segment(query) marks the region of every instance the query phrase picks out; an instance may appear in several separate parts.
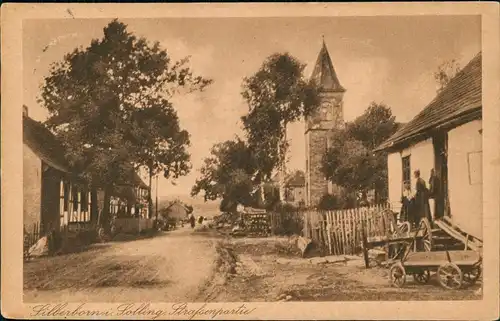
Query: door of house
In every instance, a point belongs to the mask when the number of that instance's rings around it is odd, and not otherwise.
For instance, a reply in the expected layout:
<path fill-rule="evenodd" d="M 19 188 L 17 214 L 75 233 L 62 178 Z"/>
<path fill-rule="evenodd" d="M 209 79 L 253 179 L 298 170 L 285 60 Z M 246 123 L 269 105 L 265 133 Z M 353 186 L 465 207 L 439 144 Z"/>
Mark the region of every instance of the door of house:
<path fill-rule="evenodd" d="M 42 162 L 41 196 L 41 215 L 40 219 L 41 227 L 41 233 L 43 234 L 48 233 L 52 229 L 58 228 L 59 212 L 59 176 L 58 172 Z"/>
<path fill-rule="evenodd" d="M 439 181 L 437 195 L 435 201 L 435 212 L 438 217 L 442 217 L 443 215 L 450 216 L 451 214 L 448 195 L 448 169 L 447 165 L 448 145 L 448 138 L 446 132 L 440 132 L 433 137 L 433 142 L 435 157 L 435 171 Z"/>

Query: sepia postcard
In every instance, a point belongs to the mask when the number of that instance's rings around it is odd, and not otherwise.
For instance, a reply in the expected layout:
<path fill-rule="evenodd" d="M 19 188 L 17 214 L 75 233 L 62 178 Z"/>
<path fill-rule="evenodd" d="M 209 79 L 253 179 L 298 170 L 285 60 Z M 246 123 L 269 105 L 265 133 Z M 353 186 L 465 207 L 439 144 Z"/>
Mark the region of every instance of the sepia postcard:
<path fill-rule="evenodd" d="M 328 320 L 340 319 L 417 320 L 490 320 L 499 318 L 499 214 L 500 120 L 499 3 L 368 3 L 4 4 L 1 11 L 2 64 L 2 247 L 1 310 L 4 318 L 29 319 Z"/>

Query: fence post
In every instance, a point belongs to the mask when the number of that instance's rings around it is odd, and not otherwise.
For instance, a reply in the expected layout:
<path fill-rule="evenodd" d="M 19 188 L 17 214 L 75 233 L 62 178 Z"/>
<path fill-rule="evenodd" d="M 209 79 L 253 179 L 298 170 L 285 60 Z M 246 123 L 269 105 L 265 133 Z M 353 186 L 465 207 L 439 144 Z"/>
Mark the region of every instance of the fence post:
<path fill-rule="evenodd" d="M 365 268 L 369 268 L 368 250 L 367 247 L 367 238 L 365 230 L 365 223 L 363 222 L 361 231 L 362 237 L 362 244 L 363 256 L 365 264 Z"/>
<path fill-rule="evenodd" d="M 354 255 L 355 253 L 355 237 L 356 233 L 355 228 L 355 209 L 351 209 L 349 212 L 350 233 L 350 249 L 351 255 Z"/>
<path fill-rule="evenodd" d="M 333 254 L 332 249 L 332 245 L 331 228 L 330 211 L 327 211 L 326 214 L 326 227 L 328 239 L 328 244 L 329 254 L 331 255 Z"/>
<path fill-rule="evenodd" d="M 331 218 L 333 226 L 332 225 L 333 235 L 333 250 L 335 255 L 339 255 L 338 233 L 337 213 L 337 211 L 332 211 L 331 214 Z"/>

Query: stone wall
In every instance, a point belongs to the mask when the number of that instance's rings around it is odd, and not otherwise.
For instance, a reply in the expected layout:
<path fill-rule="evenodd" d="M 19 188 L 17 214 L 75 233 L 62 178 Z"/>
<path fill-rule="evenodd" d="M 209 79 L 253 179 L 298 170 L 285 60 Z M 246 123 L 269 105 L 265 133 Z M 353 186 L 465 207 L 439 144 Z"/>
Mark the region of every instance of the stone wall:
<path fill-rule="evenodd" d="M 23 148 L 23 222 L 27 229 L 32 229 L 33 224 L 40 223 L 41 213 L 41 184 L 42 186 L 41 160 L 36 155 L 28 146 L 24 145 Z"/>
<path fill-rule="evenodd" d="M 316 206 L 319 202 L 322 196 L 328 192 L 328 182 L 321 170 L 322 164 L 322 160 L 326 150 L 327 138 L 327 132 L 323 131 L 313 131 L 315 130 L 309 132 L 309 173 L 308 177 L 309 195 L 309 199 L 308 206 Z"/>

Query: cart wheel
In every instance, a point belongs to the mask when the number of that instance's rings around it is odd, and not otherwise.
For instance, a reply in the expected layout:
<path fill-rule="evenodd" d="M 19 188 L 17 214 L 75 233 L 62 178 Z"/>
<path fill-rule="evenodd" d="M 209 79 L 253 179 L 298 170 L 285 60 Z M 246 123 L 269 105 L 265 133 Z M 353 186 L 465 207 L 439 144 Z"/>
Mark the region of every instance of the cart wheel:
<path fill-rule="evenodd" d="M 445 288 L 450 289 L 458 289 L 462 286 L 463 280 L 463 273 L 457 265 L 453 263 L 446 263 L 446 264 L 439 266 L 437 273 L 440 284 Z"/>
<path fill-rule="evenodd" d="M 402 235 L 409 234 L 411 230 L 411 226 L 409 222 L 405 221 L 407 222 L 402 223 L 402 224 L 399 228 L 400 235 Z"/>
<path fill-rule="evenodd" d="M 401 244 L 396 244 L 392 246 L 393 251 L 390 256 L 389 259 L 392 261 L 396 261 L 402 258 L 407 250 L 408 244 L 404 243 L 399 243 Z"/>
<path fill-rule="evenodd" d="M 413 279 L 414 279 L 416 283 L 422 284 L 426 284 L 429 282 L 430 278 L 430 274 L 429 270 L 425 270 L 417 273 L 413 274 Z"/>
<path fill-rule="evenodd" d="M 423 248 L 424 251 L 431 251 L 433 246 L 432 235 L 432 230 L 431 225 L 428 219 L 426 218 L 422 218 L 419 225 L 418 231 L 417 233 L 422 236 L 422 240 Z"/>
<path fill-rule="evenodd" d="M 390 278 L 391 284 L 399 288 L 403 287 L 406 281 L 406 274 L 405 270 L 403 266 L 400 262 L 398 262 L 391 267 L 390 272 Z"/>
<path fill-rule="evenodd" d="M 477 266 L 474 266 L 470 269 L 465 272 L 464 271 L 463 277 L 464 281 L 470 284 L 470 285 L 474 285 L 479 278 L 481 274 L 481 269 L 480 265 L 475 265 Z"/>

